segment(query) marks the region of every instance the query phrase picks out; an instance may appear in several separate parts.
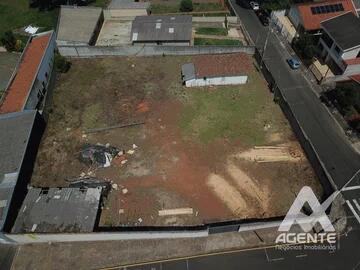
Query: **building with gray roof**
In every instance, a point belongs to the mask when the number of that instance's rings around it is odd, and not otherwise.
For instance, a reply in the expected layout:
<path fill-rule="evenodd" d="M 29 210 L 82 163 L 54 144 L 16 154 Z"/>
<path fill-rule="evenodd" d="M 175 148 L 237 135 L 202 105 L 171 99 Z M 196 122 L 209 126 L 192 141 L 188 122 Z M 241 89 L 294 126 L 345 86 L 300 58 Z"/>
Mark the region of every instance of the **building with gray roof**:
<path fill-rule="evenodd" d="M 12 229 L 12 233 L 77 233 L 92 232 L 97 224 L 99 218 L 102 189 L 102 187 L 94 188 L 30 188 L 20 210 L 17 218 L 15 224 Z"/>
<path fill-rule="evenodd" d="M 133 44 L 142 44 L 175 45 L 190 45 L 192 38 L 192 17 L 188 15 L 176 15 L 172 16 L 168 15 L 164 15 L 162 16 L 137 16 L 132 24 L 131 36 L 131 40 Z"/>
<path fill-rule="evenodd" d="M 60 9 L 57 30 L 57 45 L 94 45 L 103 22 L 103 13 L 101 8 L 95 7 L 89 7 L 67 6 L 62 5 Z"/>
<path fill-rule="evenodd" d="M 0 115 L 0 236 L 2 231 L 10 231 L 27 190 L 27 185 L 30 179 L 37 151 L 45 125 L 44 121 L 37 111 L 33 110 Z"/>

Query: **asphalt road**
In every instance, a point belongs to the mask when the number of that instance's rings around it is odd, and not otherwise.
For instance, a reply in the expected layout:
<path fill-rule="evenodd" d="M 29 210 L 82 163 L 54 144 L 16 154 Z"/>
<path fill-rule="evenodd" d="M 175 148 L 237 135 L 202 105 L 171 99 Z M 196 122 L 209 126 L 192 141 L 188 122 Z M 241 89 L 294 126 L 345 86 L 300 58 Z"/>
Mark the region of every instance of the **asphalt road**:
<path fill-rule="evenodd" d="M 227 270 L 253 269 L 268 270 L 311 269 L 321 270 L 324 269 L 329 270 L 336 269 L 351 270 L 360 269 L 360 253 L 358 247 L 360 240 L 360 228 L 357 227 L 339 240 L 335 250 L 303 250 L 286 250 L 280 250 L 273 247 L 234 251 L 215 254 L 170 260 L 166 260 L 157 262 L 109 268 L 105 269 L 142 270 L 216 270 L 222 269 Z M 358 226 L 358 224 L 355 220 L 354 224 Z"/>
<path fill-rule="evenodd" d="M 283 94 L 288 101 L 295 115 L 306 134 L 312 143 L 325 166 L 339 189 L 343 186 L 360 167 L 360 155 L 354 151 L 347 139 L 334 120 L 315 94 L 318 90 L 317 86 L 312 85 L 302 74 L 300 70 L 292 71 L 285 61 L 290 57 L 290 53 L 286 49 L 285 44 L 281 43 L 277 36 L 272 32 L 270 32 L 268 41 L 264 55 L 264 61 L 270 70 Z M 256 46 L 262 51 L 270 28 L 262 26 L 256 15 L 252 10 L 243 8 L 236 4 L 234 0 L 231 0 L 234 5 L 236 12 Z M 351 184 L 354 185 L 360 185 L 360 177 Z"/>

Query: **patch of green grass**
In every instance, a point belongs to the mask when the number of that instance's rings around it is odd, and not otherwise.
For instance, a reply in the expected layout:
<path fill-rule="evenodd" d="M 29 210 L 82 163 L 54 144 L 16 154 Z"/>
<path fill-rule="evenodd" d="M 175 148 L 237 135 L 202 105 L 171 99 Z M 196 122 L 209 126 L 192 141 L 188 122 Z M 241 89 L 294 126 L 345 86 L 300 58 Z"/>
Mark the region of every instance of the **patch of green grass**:
<path fill-rule="evenodd" d="M 181 11 L 179 11 L 179 7 L 178 5 L 170 4 L 151 4 L 150 9 L 151 13 L 154 14 L 160 14 L 173 13 L 177 13 Z"/>
<path fill-rule="evenodd" d="M 225 36 L 229 33 L 228 32 L 226 28 L 216 27 L 198 27 L 200 28 L 196 28 L 196 34 L 205 35 L 216 35 Z"/>
<path fill-rule="evenodd" d="M 151 5 L 150 9 L 152 14 L 157 14 L 176 13 L 187 13 L 185 12 L 181 12 L 180 9 L 180 5 L 175 3 L 163 3 L 161 4 L 151 4 Z M 191 12 L 199 12 L 220 11 L 224 11 L 224 13 L 220 12 L 220 16 L 224 16 L 227 12 L 224 7 L 217 3 L 193 3 L 193 11 Z M 214 13 L 210 13 L 208 14 L 204 13 L 203 15 L 212 16 L 219 16 Z"/>
<path fill-rule="evenodd" d="M 46 11 L 40 11 L 36 9 L 29 8 L 29 0 L 0 0 L 0 36 L 2 36 L 4 32 L 17 29 L 31 24 L 35 26 L 41 27 L 41 30 L 47 30 L 54 29 L 56 25 L 58 14 L 58 10 Z"/>
<path fill-rule="evenodd" d="M 221 138 L 232 140 L 238 139 L 247 146 L 261 145 L 265 142 L 266 136 L 266 131 L 264 131 L 264 123 L 273 123 L 272 120 L 281 117 L 281 112 L 272 101 L 271 97 L 264 85 L 259 74 L 254 72 L 252 73 L 247 84 L 238 86 L 226 86 L 210 88 L 193 88 L 188 90 L 190 102 L 186 103 L 180 119 L 180 126 L 185 138 L 194 138 L 205 144 L 210 143 L 216 139 Z"/>
<path fill-rule="evenodd" d="M 85 107 L 81 117 L 82 125 L 86 129 L 98 127 L 99 125 L 99 121 L 103 112 L 103 109 L 101 104 L 99 103 L 95 103 Z"/>
<path fill-rule="evenodd" d="M 96 0 L 92 2 L 88 5 L 91 6 L 100 7 L 105 8 L 107 5 L 109 1 L 110 0 Z"/>
<path fill-rule="evenodd" d="M 224 10 L 224 8 L 221 4 L 217 3 L 194 3 L 193 6 L 193 12 L 211 11 L 219 11 Z"/>
<path fill-rule="evenodd" d="M 217 46 L 236 45 L 241 46 L 243 45 L 241 41 L 240 40 L 224 39 L 217 39 L 199 38 L 195 38 L 194 41 L 194 45 L 212 45 Z"/>

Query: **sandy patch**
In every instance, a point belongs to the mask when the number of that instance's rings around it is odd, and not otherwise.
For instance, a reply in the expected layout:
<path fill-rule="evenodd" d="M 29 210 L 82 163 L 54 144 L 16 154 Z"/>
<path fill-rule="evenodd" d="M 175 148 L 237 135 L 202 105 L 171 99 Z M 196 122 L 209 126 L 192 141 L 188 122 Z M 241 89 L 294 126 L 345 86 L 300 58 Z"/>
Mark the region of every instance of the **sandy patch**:
<path fill-rule="evenodd" d="M 207 183 L 209 187 L 213 189 L 214 193 L 224 202 L 233 213 L 237 214 L 241 214 L 243 215 L 248 212 L 248 206 L 246 202 L 243 198 L 239 191 L 234 187 L 228 183 L 225 179 L 220 176 L 215 174 L 211 174 L 208 179 Z"/>

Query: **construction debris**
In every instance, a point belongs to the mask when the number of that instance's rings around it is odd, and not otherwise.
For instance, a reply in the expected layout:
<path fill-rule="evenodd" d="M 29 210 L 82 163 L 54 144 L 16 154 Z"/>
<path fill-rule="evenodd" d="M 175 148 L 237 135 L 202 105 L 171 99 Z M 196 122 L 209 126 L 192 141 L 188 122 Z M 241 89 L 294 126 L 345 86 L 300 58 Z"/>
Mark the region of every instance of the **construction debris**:
<path fill-rule="evenodd" d="M 98 132 L 107 131 L 113 129 L 129 127 L 145 124 L 145 122 L 132 122 L 134 123 L 122 124 L 116 125 L 108 127 L 102 128 L 89 129 L 83 132 L 86 133 L 94 133 Z"/>
<path fill-rule="evenodd" d="M 255 146 L 254 148 L 244 152 L 237 154 L 236 157 L 243 159 L 260 163 L 270 162 L 293 161 L 299 161 L 302 157 L 301 152 L 297 151 L 290 147 L 286 146 Z"/>
<path fill-rule="evenodd" d="M 158 213 L 159 216 L 178 215 L 192 215 L 193 213 L 193 209 L 191 208 L 178 208 L 174 209 L 169 209 L 159 210 Z"/>
<path fill-rule="evenodd" d="M 95 145 L 91 145 L 87 144 L 85 145 L 84 145 L 79 157 L 80 161 L 90 166 L 94 165 L 98 167 L 108 167 L 110 166 L 113 159 L 119 152 L 120 151 L 116 148 L 109 145 L 109 144 L 105 146 L 99 144 Z"/>

